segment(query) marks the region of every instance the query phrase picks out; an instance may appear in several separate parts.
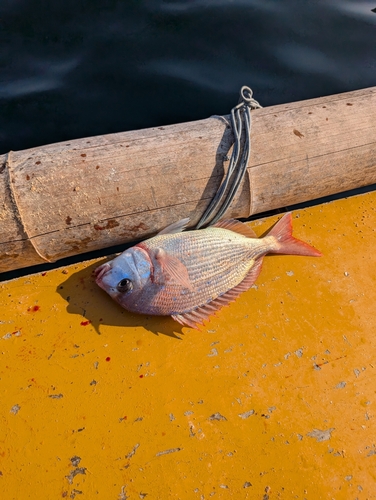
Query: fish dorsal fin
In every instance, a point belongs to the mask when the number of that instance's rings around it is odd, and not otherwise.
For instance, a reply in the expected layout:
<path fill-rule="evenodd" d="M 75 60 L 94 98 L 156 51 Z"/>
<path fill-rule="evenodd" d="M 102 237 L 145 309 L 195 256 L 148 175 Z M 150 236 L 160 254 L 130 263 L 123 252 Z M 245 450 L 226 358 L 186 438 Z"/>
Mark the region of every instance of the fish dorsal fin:
<path fill-rule="evenodd" d="M 171 224 L 159 232 L 157 235 L 170 234 L 178 233 L 184 231 L 186 228 L 190 220 L 189 218 L 184 218 L 172 224 Z"/>
<path fill-rule="evenodd" d="M 213 225 L 212 227 L 222 228 L 225 229 L 230 230 L 239 234 L 241 234 L 249 238 L 257 238 L 257 236 L 253 230 L 247 225 L 237 220 L 233 219 L 230 219 L 226 220 L 220 221 Z"/>
<path fill-rule="evenodd" d="M 218 310 L 232 302 L 242 293 L 250 288 L 255 282 L 261 272 L 263 256 L 256 260 L 254 265 L 243 280 L 236 286 L 214 300 L 191 311 L 181 314 L 173 314 L 172 318 L 181 324 L 186 325 L 195 329 L 199 329 L 198 325 L 203 325 L 203 321 L 207 320 L 212 315 Z"/>
<path fill-rule="evenodd" d="M 157 264 L 154 274 L 154 282 L 161 284 L 165 284 L 167 282 L 173 283 L 181 286 L 185 288 L 192 289 L 192 285 L 190 281 L 188 271 L 186 267 L 177 257 L 170 255 L 162 248 L 157 248 L 154 252 L 155 263 Z"/>

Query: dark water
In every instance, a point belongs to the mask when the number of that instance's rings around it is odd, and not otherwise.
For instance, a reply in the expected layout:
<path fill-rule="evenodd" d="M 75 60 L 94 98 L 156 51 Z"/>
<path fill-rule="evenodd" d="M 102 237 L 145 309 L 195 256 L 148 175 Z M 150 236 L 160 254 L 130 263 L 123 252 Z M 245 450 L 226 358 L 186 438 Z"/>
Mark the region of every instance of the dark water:
<path fill-rule="evenodd" d="M 200 119 L 215 114 L 227 114 L 237 102 L 239 88 L 245 84 L 252 87 L 256 98 L 264 106 L 322 96 L 376 85 L 376 14 L 372 11 L 376 6 L 376 1 L 346 0 L 91 0 L 0 0 L 0 153 L 76 138 Z M 15 276 L 18 272 L 2 274 L 2 279 Z"/>
<path fill-rule="evenodd" d="M 65 0 L 0 0 L 0 153 L 75 138 L 199 119 L 215 114 L 227 114 L 237 101 L 240 86 L 246 84 L 254 88 L 255 96 L 264 106 L 342 92 L 376 85 L 376 14 L 371 11 L 376 5 L 376 1 L 346 0 L 137 0 Z"/>

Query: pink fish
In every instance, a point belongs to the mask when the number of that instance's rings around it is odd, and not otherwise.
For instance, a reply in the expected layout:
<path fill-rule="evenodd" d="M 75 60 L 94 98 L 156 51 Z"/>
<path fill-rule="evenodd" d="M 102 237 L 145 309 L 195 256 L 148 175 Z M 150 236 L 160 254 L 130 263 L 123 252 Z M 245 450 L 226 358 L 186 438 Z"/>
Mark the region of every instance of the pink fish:
<path fill-rule="evenodd" d="M 184 219 L 169 226 L 155 236 L 128 249 L 111 261 L 102 265 L 95 270 L 97 284 L 107 292 L 116 302 L 129 311 L 152 315 L 169 315 L 180 323 L 195 328 L 221 307 L 233 301 L 243 292 L 250 288 L 256 280 L 260 272 L 263 258 L 267 253 L 282 254 L 290 254 L 319 257 L 321 253 L 310 245 L 292 237 L 292 213 L 286 213 L 264 238 L 258 238 L 249 226 L 235 220 L 222 221 L 206 229 L 183 232 L 190 219 Z"/>

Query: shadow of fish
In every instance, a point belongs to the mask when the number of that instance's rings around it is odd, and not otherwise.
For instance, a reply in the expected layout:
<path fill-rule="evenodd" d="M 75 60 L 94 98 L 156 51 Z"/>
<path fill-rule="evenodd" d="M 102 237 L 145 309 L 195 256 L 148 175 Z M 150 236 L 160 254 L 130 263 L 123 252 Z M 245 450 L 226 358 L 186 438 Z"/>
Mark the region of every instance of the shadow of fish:
<path fill-rule="evenodd" d="M 116 302 L 129 311 L 152 315 L 169 315 L 180 323 L 195 328 L 221 307 L 233 301 L 243 292 L 250 288 L 256 280 L 261 270 L 263 256 L 269 253 L 302 255 L 319 257 L 321 253 L 310 245 L 297 239 L 292 236 L 292 213 L 286 213 L 264 238 L 258 238 L 249 226 L 233 219 L 222 221 L 206 229 L 183 232 L 190 219 L 184 219 L 169 226 L 153 237 L 128 249 L 113 260 L 98 267 L 95 271 L 97 284 L 107 292 Z"/>

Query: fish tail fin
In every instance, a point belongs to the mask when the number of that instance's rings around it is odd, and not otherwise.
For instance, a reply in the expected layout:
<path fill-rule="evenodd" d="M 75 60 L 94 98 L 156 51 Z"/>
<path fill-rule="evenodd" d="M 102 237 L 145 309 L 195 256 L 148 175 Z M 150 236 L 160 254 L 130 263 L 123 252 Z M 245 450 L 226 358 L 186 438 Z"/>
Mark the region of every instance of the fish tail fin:
<path fill-rule="evenodd" d="M 270 236 L 274 237 L 276 244 L 275 248 L 269 253 L 282 254 L 297 255 L 318 257 L 322 255 L 321 252 L 316 249 L 312 246 L 292 236 L 292 216 L 290 211 L 284 215 L 270 231 L 267 236 L 270 237 Z"/>

